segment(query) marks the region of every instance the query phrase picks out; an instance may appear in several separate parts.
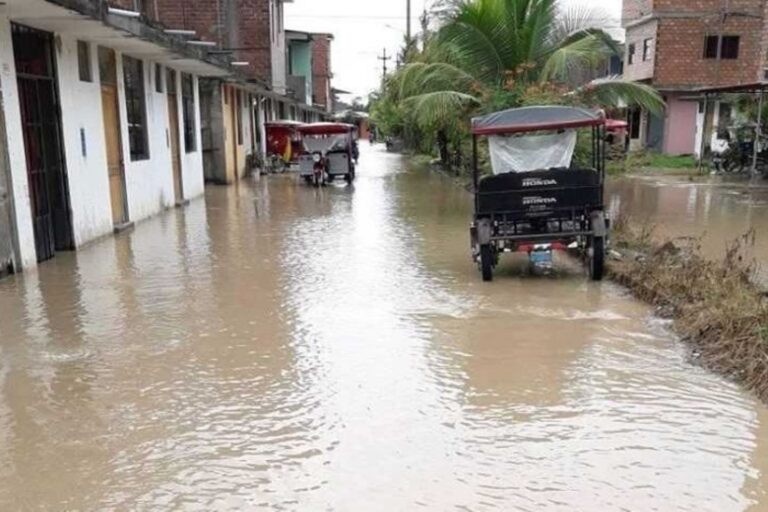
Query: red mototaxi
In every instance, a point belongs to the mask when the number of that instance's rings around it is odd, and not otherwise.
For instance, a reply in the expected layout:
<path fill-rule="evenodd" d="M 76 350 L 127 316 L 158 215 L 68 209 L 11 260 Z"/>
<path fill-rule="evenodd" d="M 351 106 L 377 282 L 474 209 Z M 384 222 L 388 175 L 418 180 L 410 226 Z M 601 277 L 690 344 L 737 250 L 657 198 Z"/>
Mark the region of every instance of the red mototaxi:
<path fill-rule="evenodd" d="M 302 152 L 302 141 L 300 128 L 306 125 L 298 121 L 284 120 L 278 120 L 265 123 L 266 138 L 267 144 L 267 157 L 277 156 L 287 165 L 291 165 L 298 164 L 298 159 Z"/>

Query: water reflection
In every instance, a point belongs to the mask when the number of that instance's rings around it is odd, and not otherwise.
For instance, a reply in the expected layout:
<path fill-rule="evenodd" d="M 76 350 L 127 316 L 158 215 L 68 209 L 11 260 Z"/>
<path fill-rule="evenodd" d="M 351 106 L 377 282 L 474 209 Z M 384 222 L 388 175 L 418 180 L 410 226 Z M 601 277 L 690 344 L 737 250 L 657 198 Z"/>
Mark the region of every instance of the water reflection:
<path fill-rule="evenodd" d="M 625 178 L 612 181 L 610 185 L 609 203 L 613 214 L 626 213 L 638 222 L 648 222 L 655 225 L 659 235 L 668 237 L 683 236 L 701 237 L 703 251 L 712 258 L 723 258 L 725 245 L 750 230 L 754 230 L 758 236 L 752 254 L 760 266 L 761 279 L 768 280 L 768 183 L 763 181 L 751 182 L 722 182 L 712 177 L 712 181 L 688 183 L 674 178 L 653 177 L 649 178 Z"/>
<path fill-rule="evenodd" d="M 766 410 L 731 384 L 688 364 L 685 350 L 649 310 L 614 285 L 587 282 L 580 264 L 560 257 L 553 277 L 530 277 L 521 259 L 505 259 L 495 283 L 482 283 L 468 256 L 469 196 L 441 175 L 407 171 L 398 156 L 367 150 L 354 188 L 339 184 L 316 191 L 284 175 L 231 188 L 210 188 L 204 200 L 138 225 L 136 230 L 42 265 L 38 272 L 0 282 L 0 509 L 140 509 L 247 510 L 262 507 L 280 510 L 669 510 L 759 510 L 766 506 Z M 718 218 L 714 212 L 744 211 L 708 188 L 659 188 L 653 193 L 632 183 L 616 185 L 612 208 L 646 207 L 659 218 Z"/>

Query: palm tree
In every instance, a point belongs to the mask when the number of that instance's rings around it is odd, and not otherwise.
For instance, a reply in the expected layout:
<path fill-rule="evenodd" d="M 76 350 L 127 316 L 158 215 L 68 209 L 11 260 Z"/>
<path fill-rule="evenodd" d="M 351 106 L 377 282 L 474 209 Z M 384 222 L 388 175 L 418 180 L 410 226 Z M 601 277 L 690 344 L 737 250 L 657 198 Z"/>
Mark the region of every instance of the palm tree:
<path fill-rule="evenodd" d="M 500 103 L 510 107 L 520 104 L 520 95 L 531 87 L 556 87 L 559 102 L 614 107 L 634 104 L 655 112 L 661 111 L 665 105 L 658 93 L 649 86 L 612 77 L 595 80 L 575 89 L 564 89 L 574 71 L 586 67 L 592 68 L 619 51 L 607 31 L 596 27 L 601 20 L 592 9 L 579 9 L 563 12 L 558 10 L 556 0 L 442 0 L 445 23 L 425 45 L 424 51 L 412 62 L 404 66 L 389 80 L 387 90 L 391 98 L 404 106 L 414 120 L 423 126 L 440 127 L 456 123 L 458 114 L 498 107 Z"/>

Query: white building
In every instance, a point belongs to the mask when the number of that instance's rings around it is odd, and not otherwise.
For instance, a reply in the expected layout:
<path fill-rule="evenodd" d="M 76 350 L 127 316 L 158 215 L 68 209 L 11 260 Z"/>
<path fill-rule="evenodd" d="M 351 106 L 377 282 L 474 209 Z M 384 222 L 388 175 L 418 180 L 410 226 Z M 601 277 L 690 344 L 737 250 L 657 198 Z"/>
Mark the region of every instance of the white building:
<path fill-rule="evenodd" d="M 0 263 L 3 259 L 3 238 L 10 239 L 15 269 L 26 269 L 54 256 L 57 251 L 75 249 L 89 242 L 201 195 L 204 191 L 199 78 L 229 75 L 226 64 L 206 56 L 200 49 L 140 22 L 133 14 L 107 9 L 103 2 L 87 0 L 3 0 L 0 7 L 0 106 L 0 166 L 0 219 L 10 218 L 12 225 L 7 236 L 0 228 Z M 4 182 L 10 197 L 3 201 Z"/>

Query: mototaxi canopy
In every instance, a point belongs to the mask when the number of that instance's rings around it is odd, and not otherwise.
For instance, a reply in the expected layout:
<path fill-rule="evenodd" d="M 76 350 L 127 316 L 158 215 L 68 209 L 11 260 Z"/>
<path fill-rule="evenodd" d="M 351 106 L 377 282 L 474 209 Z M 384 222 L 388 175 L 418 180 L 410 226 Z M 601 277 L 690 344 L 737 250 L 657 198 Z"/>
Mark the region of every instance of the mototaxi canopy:
<path fill-rule="evenodd" d="M 472 119 L 472 134 L 477 135 L 502 135 L 528 132 L 558 130 L 600 126 L 605 124 L 605 116 L 601 111 L 593 112 L 579 107 L 563 106 L 532 106 L 505 110 Z"/>
<path fill-rule="evenodd" d="M 494 174 L 528 172 L 558 168 L 566 168 L 570 166 L 577 143 L 577 134 L 576 129 L 590 127 L 595 128 L 605 125 L 605 115 L 601 112 L 593 112 L 582 108 L 566 106 L 534 106 L 507 110 L 472 119 L 472 132 L 475 136 L 480 135 L 488 136 L 492 170 Z"/>
<path fill-rule="evenodd" d="M 271 121 L 264 122 L 265 127 L 270 128 L 270 127 L 281 128 L 295 128 L 297 129 L 302 126 L 305 126 L 305 123 L 299 121 L 287 120 L 275 120 Z"/>
<path fill-rule="evenodd" d="M 304 125 L 298 128 L 299 132 L 306 135 L 332 135 L 352 133 L 356 128 L 354 125 L 345 123 L 335 123 L 324 122 L 320 123 L 315 123 Z"/>

